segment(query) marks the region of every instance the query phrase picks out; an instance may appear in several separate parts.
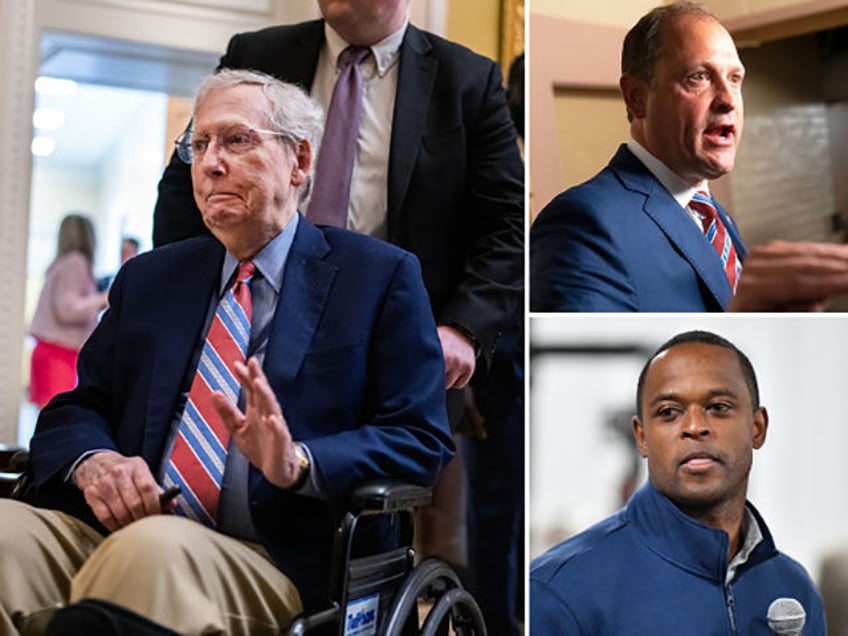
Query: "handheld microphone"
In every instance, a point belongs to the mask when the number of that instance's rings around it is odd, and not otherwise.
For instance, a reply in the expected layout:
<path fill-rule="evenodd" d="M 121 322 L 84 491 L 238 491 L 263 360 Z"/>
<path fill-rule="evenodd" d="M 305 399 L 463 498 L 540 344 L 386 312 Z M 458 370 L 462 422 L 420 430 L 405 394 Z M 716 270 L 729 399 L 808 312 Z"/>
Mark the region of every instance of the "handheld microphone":
<path fill-rule="evenodd" d="M 801 603 L 797 600 L 793 598 L 777 598 L 770 605 L 767 612 L 767 618 L 769 626 L 774 634 L 785 636 L 801 636 L 806 619 L 806 613 Z"/>

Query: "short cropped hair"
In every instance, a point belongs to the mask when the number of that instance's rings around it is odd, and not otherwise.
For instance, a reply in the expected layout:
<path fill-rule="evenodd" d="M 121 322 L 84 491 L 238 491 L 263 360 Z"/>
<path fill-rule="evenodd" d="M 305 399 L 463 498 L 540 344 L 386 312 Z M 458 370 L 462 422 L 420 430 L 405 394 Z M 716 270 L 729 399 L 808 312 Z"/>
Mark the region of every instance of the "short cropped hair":
<path fill-rule="evenodd" d="M 627 33 L 622 47 L 621 72 L 642 79 L 650 85 L 653 80 L 654 69 L 662 47 L 662 31 L 669 23 L 679 19 L 684 16 L 694 14 L 719 21 L 716 15 L 703 6 L 697 3 L 685 0 L 675 2 L 669 5 L 657 7 L 642 17 L 632 29 Z"/>
<path fill-rule="evenodd" d="M 324 111 L 320 104 L 299 87 L 279 80 L 267 74 L 250 70 L 225 69 L 204 78 L 197 91 L 194 106 L 193 118 L 196 114 L 197 106 L 204 100 L 210 91 L 244 85 L 257 85 L 261 87 L 268 100 L 269 107 L 266 113 L 270 129 L 282 133 L 288 138 L 297 142 L 304 140 L 309 142 L 312 150 L 313 166 L 320 146 L 324 125 Z M 300 189 L 300 201 L 304 200 L 310 193 L 312 175 L 310 174 Z"/>
<path fill-rule="evenodd" d="M 641 402 L 645 380 L 650 366 L 659 355 L 677 345 L 691 343 L 712 345 L 728 349 L 736 354 L 742 370 L 745 382 L 749 391 L 754 411 L 760 407 L 759 391 L 755 371 L 748 357 L 730 341 L 716 334 L 706 331 L 695 330 L 678 334 L 660 346 L 651 356 L 642 368 L 637 382 L 636 411 L 640 418 L 642 417 Z"/>

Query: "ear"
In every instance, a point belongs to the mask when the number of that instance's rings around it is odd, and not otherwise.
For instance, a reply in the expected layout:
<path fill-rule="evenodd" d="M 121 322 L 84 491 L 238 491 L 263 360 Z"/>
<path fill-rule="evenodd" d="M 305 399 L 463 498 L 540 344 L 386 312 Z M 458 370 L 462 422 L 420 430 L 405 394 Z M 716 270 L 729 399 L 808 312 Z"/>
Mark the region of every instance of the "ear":
<path fill-rule="evenodd" d="M 621 75 L 619 84 L 622 95 L 629 113 L 631 113 L 634 119 L 641 119 L 646 116 L 647 100 L 648 94 L 650 89 L 645 81 L 628 74 Z"/>
<path fill-rule="evenodd" d="M 768 425 L 768 415 L 766 409 L 763 407 L 759 407 L 754 413 L 752 444 L 754 449 L 758 449 L 762 447 L 766 440 Z"/>
<path fill-rule="evenodd" d="M 638 416 L 634 416 L 632 420 L 634 436 L 640 453 L 643 458 L 647 458 L 647 447 L 644 434 L 644 427 Z"/>
<path fill-rule="evenodd" d="M 299 140 L 293 148 L 296 161 L 292 170 L 291 183 L 296 187 L 302 185 L 306 180 L 310 173 L 313 159 L 311 145 L 308 140 Z"/>

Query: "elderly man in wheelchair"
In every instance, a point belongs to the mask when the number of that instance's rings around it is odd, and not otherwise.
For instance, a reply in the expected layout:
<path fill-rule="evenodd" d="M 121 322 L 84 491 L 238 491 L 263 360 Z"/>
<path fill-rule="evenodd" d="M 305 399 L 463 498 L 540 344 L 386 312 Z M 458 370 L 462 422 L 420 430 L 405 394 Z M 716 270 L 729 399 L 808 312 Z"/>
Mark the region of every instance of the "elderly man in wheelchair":
<path fill-rule="evenodd" d="M 118 274 L 110 292 L 110 308 L 80 354 L 78 388 L 58 396 L 42 411 L 30 446 L 28 502 L 0 499 L 4 527 L 0 537 L 0 634 L 81 633 L 82 625 L 102 625 L 100 633 L 267 634 L 311 629 L 363 635 L 417 629 L 416 598 L 433 590 L 439 595 L 423 631 L 433 632 L 446 614 L 453 614 L 458 629 L 482 630 L 479 613 L 450 570 L 434 561 L 413 569 L 406 510 L 427 501 L 427 490 L 453 451 L 444 408 L 445 373 L 438 336 L 416 259 L 391 245 L 342 230 L 313 226 L 296 211 L 309 186 L 313 152 L 320 140 L 321 111 L 301 89 L 250 71 L 224 71 L 205 79 L 197 94 L 192 129 L 177 141 L 181 158 L 190 163 L 195 199 L 213 236 L 187 240 L 131 259 Z M 356 488 L 387 477 L 395 482 Z"/>

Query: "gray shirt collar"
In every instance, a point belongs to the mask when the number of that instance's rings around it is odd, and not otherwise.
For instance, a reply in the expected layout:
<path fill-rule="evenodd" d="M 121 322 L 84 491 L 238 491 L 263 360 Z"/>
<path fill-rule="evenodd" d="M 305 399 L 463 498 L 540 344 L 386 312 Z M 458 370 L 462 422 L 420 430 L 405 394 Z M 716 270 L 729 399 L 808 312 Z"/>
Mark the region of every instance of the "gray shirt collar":
<path fill-rule="evenodd" d="M 726 585 L 731 583 L 737 571 L 749 558 L 756 547 L 763 539 L 763 534 L 755 517 L 746 505 L 740 531 L 741 546 L 737 553 L 729 563 L 725 580 Z"/>
<path fill-rule="evenodd" d="M 275 237 L 254 257 L 253 262 L 261 276 L 271 285 L 275 292 L 279 294 L 282 284 L 287 257 L 295 235 L 299 220 L 299 214 L 295 214 L 279 234 Z M 240 262 L 232 254 L 226 252 L 222 268 L 219 286 L 219 297 L 223 295 L 232 283 L 233 276 Z"/>

